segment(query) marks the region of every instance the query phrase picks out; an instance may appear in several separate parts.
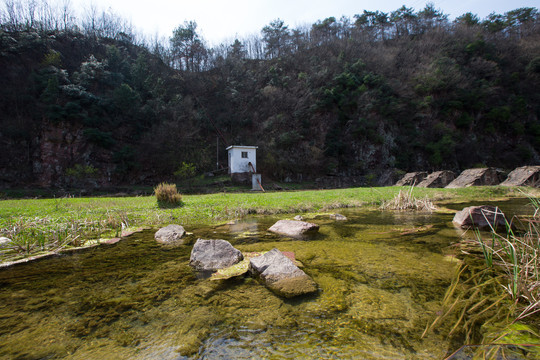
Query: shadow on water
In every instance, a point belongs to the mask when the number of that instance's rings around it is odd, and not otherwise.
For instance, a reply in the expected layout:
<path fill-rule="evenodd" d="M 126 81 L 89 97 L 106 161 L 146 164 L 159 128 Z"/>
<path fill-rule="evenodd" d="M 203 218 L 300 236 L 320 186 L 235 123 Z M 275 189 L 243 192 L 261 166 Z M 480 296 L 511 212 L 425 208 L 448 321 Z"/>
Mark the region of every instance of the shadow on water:
<path fill-rule="evenodd" d="M 226 239 L 242 251 L 265 251 L 276 247 L 283 251 L 292 251 L 304 265 L 304 269 L 318 284 L 319 292 L 314 295 L 287 300 L 277 297 L 257 281 L 248 277 L 217 281 L 197 278 L 188 265 L 191 247 L 164 248 L 154 241 L 152 230 L 135 235 L 119 243 L 0 270 L 0 359 L 107 359 L 220 359 L 283 358 L 441 359 L 451 349 L 443 337 L 434 333 L 421 340 L 420 336 L 426 325 L 440 308 L 440 302 L 455 270 L 455 264 L 444 257 L 449 245 L 458 240 L 458 235 L 451 225 L 452 215 L 442 214 L 397 213 L 362 210 L 342 210 L 349 220 L 341 223 L 323 216 L 307 219 L 320 225 L 320 234 L 306 240 L 288 238 L 266 232 L 277 217 L 259 217 L 220 226 L 188 229 L 194 233 L 193 238 Z"/>

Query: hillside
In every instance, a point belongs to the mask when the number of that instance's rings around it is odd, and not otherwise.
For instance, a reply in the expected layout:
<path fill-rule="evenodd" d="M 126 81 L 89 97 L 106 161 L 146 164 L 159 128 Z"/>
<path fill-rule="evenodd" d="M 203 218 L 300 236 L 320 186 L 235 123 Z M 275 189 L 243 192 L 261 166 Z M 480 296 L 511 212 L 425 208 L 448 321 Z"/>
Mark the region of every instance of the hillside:
<path fill-rule="evenodd" d="M 510 169 L 540 162 L 540 18 L 536 9 L 526 8 L 481 20 L 469 13 L 452 22 L 430 5 L 418 12 L 404 7 L 390 14 L 365 12 L 352 19 L 327 18 L 304 29 L 290 29 L 279 19 L 263 28 L 260 39 L 244 39 L 212 49 L 206 48 L 192 21 L 179 26 L 168 44 L 142 44 L 120 27 L 110 33 L 75 26 L 49 26 L 4 20 L 0 32 L 0 187 L 40 186 L 45 187 L 104 187 L 121 184 L 151 184 L 173 178 L 183 163 L 195 165 L 196 173 L 211 171 L 216 167 L 216 144 L 219 140 L 220 163 L 226 165 L 225 146 L 235 144 L 259 145 L 258 166 L 265 178 L 303 180 L 329 175 L 361 178 L 365 185 L 389 181 L 395 173 L 416 170 L 460 170 L 480 164 Z"/>

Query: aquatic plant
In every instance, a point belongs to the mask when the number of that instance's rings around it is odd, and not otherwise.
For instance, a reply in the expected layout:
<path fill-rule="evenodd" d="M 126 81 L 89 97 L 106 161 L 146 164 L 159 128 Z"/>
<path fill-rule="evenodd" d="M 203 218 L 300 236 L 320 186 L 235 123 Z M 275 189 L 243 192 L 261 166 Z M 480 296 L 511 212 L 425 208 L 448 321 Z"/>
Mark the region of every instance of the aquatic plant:
<path fill-rule="evenodd" d="M 527 223 L 526 227 L 521 232 L 514 231 L 510 223 L 506 222 L 506 234 L 497 233 L 492 227 L 490 232 L 491 240 L 489 245 L 478 230 L 475 234 L 477 242 L 481 249 L 488 268 L 495 265 L 497 269 L 501 270 L 506 274 L 507 282 L 502 286 L 519 306 L 519 313 L 516 320 L 526 317 L 540 311 L 540 229 L 538 225 L 540 221 L 540 215 L 538 211 L 538 202 L 530 202 L 535 208 L 535 213 L 532 219 L 516 220 L 522 224 Z"/>
<path fill-rule="evenodd" d="M 182 196 L 177 189 L 176 184 L 171 184 L 163 182 L 154 188 L 154 192 L 159 205 L 162 207 L 171 207 L 178 206 L 182 204 Z"/>

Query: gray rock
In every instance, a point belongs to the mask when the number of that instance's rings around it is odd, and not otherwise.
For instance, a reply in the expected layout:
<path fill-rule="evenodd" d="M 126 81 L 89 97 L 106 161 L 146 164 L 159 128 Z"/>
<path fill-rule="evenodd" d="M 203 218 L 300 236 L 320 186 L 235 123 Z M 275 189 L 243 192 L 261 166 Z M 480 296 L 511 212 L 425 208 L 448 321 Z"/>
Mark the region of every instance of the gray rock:
<path fill-rule="evenodd" d="M 12 242 L 11 239 L 10 239 L 6 237 L 0 237 L 0 248 L 5 248 L 11 246 Z"/>
<path fill-rule="evenodd" d="M 192 250 L 189 265 L 199 271 L 212 271 L 229 267 L 243 260 L 243 256 L 241 252 L 235 248 L 227 241 L 219 239 L 217 240 L 210 240 L 198 239 L 195 244 Z"/>
<path fill-rule="evenodd" d="M 455 178 L 455 174 L 451 171 L 446 170 L 442 171 L 437 171 L 430 174 L 423 180 L 416 187 L 433 188 L 443 188 L 451 183 Z"/>
<path fill-rule="evenodd" d="M 446 186 L 446 188 L 459 188 L 473 186 L 482 186 L 497 185 L 501 183 L 500 174 L 501 173 L 494 168 L 474 168 L 472 169 L 468 169 L 464 171 L 455 179 L 451 183 Z"/>
<path fill-rule="evenodd" d="M 261 256 L 250 259 L 249 270 L 254 276 L 258 276 L 270 290 L 277 294 L 288 298 L 300 295 L 312 293 L 317 291 L 317 285 L 308 275 L 294 264 L 289 258 L 282 254 L 279 250 L 274 248 L 274 249 Z"/>
<path fill-rule="evenodd" d="M 348 219 L 344 215 L 338 214 L 332 214 L 331 213 L 330 218 L 338 221 L 347 221 Z"/>
<path fill-rule="evenodd" d="M 419 183 L 427 177 L 428 173 L 426 172 L 412 172 L 404 175 L 396 184 L 396 186 L 411 186 Z"/>
<path fill-rule="evenodd" d="M 296 215 L 293 219 L 297 221 L 302 221 L 305 219 L 300 215 Z"/>
<path fill-rule="evenodd" d="M 540 166 L 523 166 L 515 169 L 509 174 L 506 180 L 499 185 L 506 186 L 523 186 L 540 187 Z"/>
<path fill-rule="evenodd" d="M 169 225 L 165 227 L 158 230 L 155 234 L 155 239 L 158 243 L 166 245 L 180 245 L 184 243 L 183 238 L 186 232 L 182 226 L 178 225 Z"/>
<path fill-rule="evenodd" d="M 279 220 L 271 227 L 268 230 L 275 233 L 292 237 L 302 237 L 309 234 L 318 232 L 319 228 L 317 224 L 301 221 L 293 220 Z"/>
<path fill-rule="evenodd" d="M 478 228 L 484 228 L 505 229 L 506 225 L 506 219 L 504 213 L 497 207 L 484 205 L 480 206 L 475 206 L 467 207 L 456 213 L 453 220 L 454 224 L 462 228 L 467 228 L 471 227 Z"/>

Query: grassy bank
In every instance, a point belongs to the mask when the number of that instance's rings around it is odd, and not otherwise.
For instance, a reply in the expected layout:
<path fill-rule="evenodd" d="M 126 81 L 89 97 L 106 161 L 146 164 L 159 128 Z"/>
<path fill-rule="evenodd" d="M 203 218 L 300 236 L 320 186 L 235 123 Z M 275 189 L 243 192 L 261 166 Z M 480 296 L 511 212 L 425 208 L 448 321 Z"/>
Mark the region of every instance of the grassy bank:
<path fill-rule="evenodd" d="M 390 200 L 400 191 L 407 188 L 395 187 L 383 188 L 360 188 L 305 191 L 255 193 L 221 193 L 205 195 L 184 195 L 182 206 L 174 208 L 160 208 L 153 196 L 137 197 L 67 198 L 8 200 L 0 201 L 0 236 L 11 238 L 20 256 L 27 256 L 37 252 L 50 251 L 60 247 L 79 246 L 94 238 L 119 236 L 122 229 L 144 226 L 158 226 L 171 223 L 181 224 L 188 227 L 197 225 L 210 224 L 243 217 L 252 214 L 272 214 L 322 211 L 346 207 L 379 206 L 382 202 Z M 480 200 L 489 200 L 520 195 L 522 194 L 506 187 L 476 187 L 460 189 L 428 189 L 414 188 L 413 193 L 416 197 L 429 198 L 434 201 L 450 200 L 454 202 Z"/>

